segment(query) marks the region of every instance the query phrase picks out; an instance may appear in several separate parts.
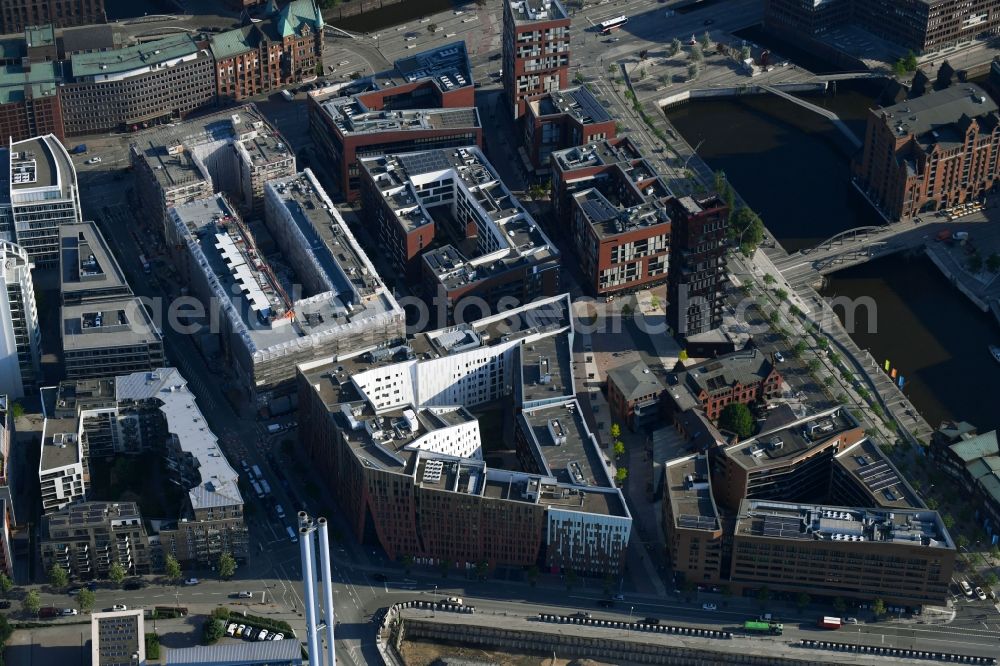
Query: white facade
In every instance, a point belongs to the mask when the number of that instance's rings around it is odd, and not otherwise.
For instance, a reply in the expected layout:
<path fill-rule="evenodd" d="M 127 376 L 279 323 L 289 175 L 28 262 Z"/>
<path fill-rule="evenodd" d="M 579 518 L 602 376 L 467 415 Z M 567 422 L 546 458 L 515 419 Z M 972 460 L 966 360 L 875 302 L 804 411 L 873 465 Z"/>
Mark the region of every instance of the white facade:
<path fill-rule="evenodd" d="M 33 267 L 26 250 L 10 242 L 0 240 L 0 394 L 5 394 L 14 400 L 23 397 L 27 388 L 35 384 L 38 377 L 41 340 L 31 271 Z"/>
<path fill-rule="evenodd" d="M 479 425 L 477 420 L 472 420 L 453 426 L 436 429 L 405 446 L 406 450 L 418 450 L 467 459 L 483 460 Z"/>
<path fill-rule="evenodd" d="M 48 513 L 59 510 L 74 502 L 84 500 L 86 495 L 85 464 L 81 437 L 80 433 L 57 433 L 50 437 L 43 431 L 42 452 L 42 460 L 40 464 L 39 473 L 43 512 Z M 46 462 L 47 447 L 53 447 L 70 453 L 73 460 L 61 465 L 48 466 Z"/>

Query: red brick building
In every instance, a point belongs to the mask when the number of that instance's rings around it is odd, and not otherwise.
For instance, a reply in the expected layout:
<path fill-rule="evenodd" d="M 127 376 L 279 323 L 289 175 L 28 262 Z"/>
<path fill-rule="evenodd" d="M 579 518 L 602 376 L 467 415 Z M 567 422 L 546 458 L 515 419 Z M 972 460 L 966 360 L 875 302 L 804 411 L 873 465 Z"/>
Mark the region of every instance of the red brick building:
<path fill-rule="evenodd" d="M 727 405 L 736 403 L 747 404 L 760 401 L 765 402 L 780 395 L 782 376 L 767 355 L 754 347 L 725 355 L 685 368 L 683 372 L 677 373 L 677 382 L 670 393 L 680 411 L 691 407 L 691 399 L 701 408 L 709 419 L 716 420 Z"/>
<path fill-rule="evenodd" d="M 926 211 L 937 210 L 980 198 L 997 182 L 997 161 L 1000 154 L 1000 117 L 996 103 L 977 85 L 963 83 L 888 107 L 870 110 L 861 160 L 854 165 L 856 181 L 885 216 L 892 220 L 907 219 Z"/>
<path fill-rule="evenodd" d="M 277 89 L 315 75 L 317 66 L 321 62 L 323 46 L 323 17 L 314 0 L 293 0 L 279 10 L 272 2 L 268 15 L 259 22 L 214 35 L 210 41 L 211 50 L 216 61 L 216 76 L 219 102 L 240 100 Z"/>
<path fill-rule="evenodd" d="M 722 325 L 722 286 L 725 280 L 724 262 L 729 211 L 724 202 L 715 194 L 688 196 L 670 200 L 671 235 L 670 269 L 667 282 L 668 322 L 675 334 L 685 339 L 714 330 Z"/>
<path fill-rule="evenodd" d="M 502 83 L 514 118 L 520 118 L 525 112 L 528 98 L 539 94 L 556 91 L 569 86 L 570 30 L 571 21 L 566 10 L 558 0 L 503 0 L 502 64 Z"/>
<path fill-rule="evenodd" d="M 63 112 L 59 96 L 59 85 L 62 80 L 56 63 L 47 61 L 31 64 L 5 66 L 0 74 L 0 139 L 8 145 L 10 140 L 19 141 L 38 136 L 52 134 L 60 139 L 64 138 Z"/>
<path fill-rule="evenodd" d="M 654 169 L 652 163 L 642 156 L 629 140 L 625 138 L 606 140 L 552 153 L 550 158 L 552 178 L 552 197 L 558 234 L 569 236 L 576 251 L 576 258 L 589 281 L 587 285 L 592 294 L 603 295 L 633 291 L 664 282 L 668 275 L 671 229 L 669 209 L 670 191 Z"/>
<path fill-rule="evenodd" d="M 552 152 L 601 140 L 616 138 L 616 123 L 587 87 L 580 87 L 547 93 L 527 101 L 524 128 L 524 145 L 531 163 L 536 171 L 536 175 L 543 175 L 549 171 L 549 156 Z"/>
<path fill-rule="evenodd" d="M 27 27 L 49 24 L 59 27 L 105 23 L 106 19 L 104 0 L 0 0 L 0 34 L 22 33 Z"/>
<path fill-rule="evenodd" d="M 662 420 L 663 406 L 661 400 L 664 389 L 663 385 L 642 360 L 608 370 L 608 401 L 612 416 L 634 431 L 646 426 L 657 426 Z"/>
<path fill-rule="evenodd" d="M 471 65 L 463 42 L 458 42 L 396 61 L 394 70 L 329 91 L 320 90 L 309 95 L 310 129 L 315 142 L 329 162 L 329 170 L 337 174 L 341 191 L 348 201 L 354 201 L 360 196 L 360 177 L 358 159 L 416 149 L 421 150 L 471 145 L 482 146 L 482 128 L 475 104 Z"/>

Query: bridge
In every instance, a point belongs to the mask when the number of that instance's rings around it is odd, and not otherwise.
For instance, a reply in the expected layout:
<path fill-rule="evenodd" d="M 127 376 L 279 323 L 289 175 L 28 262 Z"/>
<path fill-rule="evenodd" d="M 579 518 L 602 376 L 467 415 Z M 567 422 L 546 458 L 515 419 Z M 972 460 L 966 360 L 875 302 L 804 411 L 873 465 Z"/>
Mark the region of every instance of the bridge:
<path fill-rule="evenodd" d="M 783 98 L 808 110 L 818 114 L 828 119 L 848 140 L 855 149 L 861 148 L 862 142 L 835 113 L 827 109 L 822 108 L 794 95 L 769 85 L 759 85 L 760 89 L 771 93 Z"/>

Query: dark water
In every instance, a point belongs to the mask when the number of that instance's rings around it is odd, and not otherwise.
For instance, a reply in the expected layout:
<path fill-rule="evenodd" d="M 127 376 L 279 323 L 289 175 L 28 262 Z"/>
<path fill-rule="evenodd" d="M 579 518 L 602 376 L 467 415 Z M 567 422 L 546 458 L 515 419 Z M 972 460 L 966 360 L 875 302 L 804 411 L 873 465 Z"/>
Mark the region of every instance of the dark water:
<path fill-rule="evenodd" d="M 880 219 L 849 184 L 849 159 L 840 146 L 837 130 L 823 118 L 774 95 L 754 95 L 720 100 L 699 100 L 668 110 L 668 118 L 693 147 L 700 144 L 698 152 L 713 169 L 722 170 L 751 207 L 760 214 L 769 229 L 789 251 L 816 244 L 840 231 L 863 225 L 878 224 Z M 859 136 L 863 136 L 867 110 L 884 87 L 881 81 L 840 82 L 836 96 L 807 96 L 812 102 L 835 111 Z"/>
<path fill-rule="evenodd" d="M 363 33 L 376 31 L 435 14 L 449 9 L 453 6 L 466 3 L 454 3 L 450 0 L 404 0 L 396 4 L 387 4 L 383 7 L 341 19 L 336 18 L 335 10 L 330 10 L 325 14 L 327 22 L 331 25 L 350 31 Z M 475 9 L 473 5 L 468 9 Z"/>

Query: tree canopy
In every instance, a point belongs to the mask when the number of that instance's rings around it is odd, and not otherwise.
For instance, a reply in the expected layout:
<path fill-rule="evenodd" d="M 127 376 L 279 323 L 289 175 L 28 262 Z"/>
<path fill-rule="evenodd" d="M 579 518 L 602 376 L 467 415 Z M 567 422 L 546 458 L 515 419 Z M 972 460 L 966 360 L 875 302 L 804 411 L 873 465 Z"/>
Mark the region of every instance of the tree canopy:
<path fill-rule="evenodd" d="M 719 427 L 737 434 L 740 439 L 744 439 L 753 434 L 753 416 L 749 409 L 745 404 L 739 403 L 731 403 L 724 408 L 719 417 Z"/>

